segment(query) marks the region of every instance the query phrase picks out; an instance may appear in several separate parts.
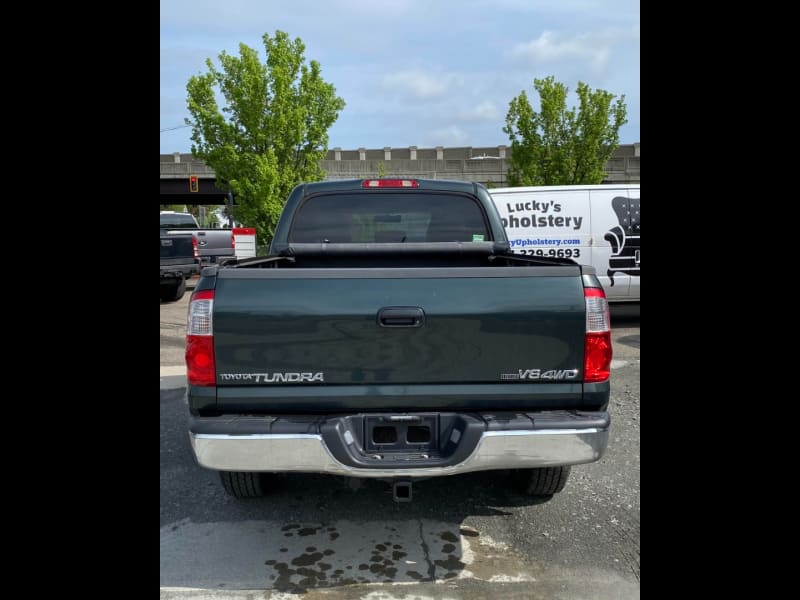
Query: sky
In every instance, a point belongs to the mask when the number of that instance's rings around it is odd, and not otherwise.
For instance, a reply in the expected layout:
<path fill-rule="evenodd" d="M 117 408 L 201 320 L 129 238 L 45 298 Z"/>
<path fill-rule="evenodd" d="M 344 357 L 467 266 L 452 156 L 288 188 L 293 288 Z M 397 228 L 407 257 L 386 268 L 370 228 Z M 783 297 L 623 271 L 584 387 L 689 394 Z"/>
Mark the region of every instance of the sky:
<path fill-rule="evenodd" d="M 329 148 L 354 149 L 416 146 L 420 148 L 509 145 L 508 135 L 503 132 L 509 102 L 524 90 L 535 110 L 539 104 L 532 80 L 552 76 L 569 87 L 568 107 L 578 105 L 574 92 L 579 81 L 626 98 L 628 123 L 620 129 L 620 144 L 640 142 L 640 107 L 639 0 L 274 0 L 160 0 L 160 153 L 191 152 L 191 129 L 186 126 L 186 84 L 190 76 L 205 73 L 207 57 L 216 63 L 221 50 L 237 56 L 240 42 L 255 49 L 264 61 L 263 34 L 282 30 L 306 44 L 305 58 L 320 62 L 323 77 L 347 103 L 329 132 Z"/>

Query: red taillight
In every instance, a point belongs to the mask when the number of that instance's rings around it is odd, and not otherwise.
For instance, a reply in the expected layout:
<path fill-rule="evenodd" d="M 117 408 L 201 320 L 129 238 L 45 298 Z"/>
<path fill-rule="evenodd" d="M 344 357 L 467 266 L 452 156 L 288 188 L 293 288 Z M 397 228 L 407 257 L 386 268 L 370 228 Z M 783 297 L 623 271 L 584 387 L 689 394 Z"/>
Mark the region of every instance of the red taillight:
<path fill-rule="evenodd" d="M 199 259 L 199 254 L 198 243 L 197 238 L 193 235 L 192 237 L 193 255 L 195 259 Z"/>
<path fill-rule="evenodd" d="M 185 359 L 187 367 L 187 380 L 190 385 L 199 386 L 214 386 L 216 382 L 215 371 L 215 363 L 213 343 L 213 310 L 214 290 L 202 290 L 194 292 L 189 302 Z"/>
<path fill-rule="evenodd" d="M 417 180 L 403 179 L 368 179 L 362 181 L 362 188 L 392 188 L 403 187 L 418 188 L 419 184 Z"/>
<path fill-rule="evenodd" d="M 610 328 L 610 317 L 607 299 L 602 288 L 584 288 L 586 312 L 585 356 L 584 363 L 584 383 L 601 382 L 609 380 L 612 355 Z"/>

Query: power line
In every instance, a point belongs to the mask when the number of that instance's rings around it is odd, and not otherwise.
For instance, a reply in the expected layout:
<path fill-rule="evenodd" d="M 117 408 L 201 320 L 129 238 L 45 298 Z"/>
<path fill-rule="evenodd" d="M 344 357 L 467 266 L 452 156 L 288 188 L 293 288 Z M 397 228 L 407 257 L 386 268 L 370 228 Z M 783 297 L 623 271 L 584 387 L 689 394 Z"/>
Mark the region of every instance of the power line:
<path fill-rule="evenodd" d="M 187 127 L 189 127 L 189 125 L 181 125 L 177 126 L 163 129 L 160 130 L 161 133 L 165 132 L 179 129 Z"/>

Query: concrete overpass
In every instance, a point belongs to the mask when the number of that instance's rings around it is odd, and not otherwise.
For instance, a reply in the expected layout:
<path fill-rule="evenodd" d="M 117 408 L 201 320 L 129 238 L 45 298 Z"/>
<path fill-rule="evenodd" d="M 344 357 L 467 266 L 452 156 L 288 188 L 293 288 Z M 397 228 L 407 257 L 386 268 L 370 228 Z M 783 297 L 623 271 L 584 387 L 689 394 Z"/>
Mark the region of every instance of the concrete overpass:
<path fill-rule="evenodd" d="M 387 176 L 441 179 L 456 179 L 479 182 L 491 188 L 507 186 L 507 173 L 511 149 L 502 145 L 486 147 L 419 148 L 415 147 L 344 150 L 340 148 L 331 148 L 321 163 L 328 179 L 363 178 L 376 177 L 382 169 Z M 160 154 L 161 204 L 226 204 L 227 194 L 214 185 L 216 176 L 213 170 L 189 153 Z M 640 183 L 640 143 L 619 145 L 605 166 L 606 177 L 602 183 Z M 189 179 L 193 175 L 197 177 L 199 191 L 191 193 Z"/>
<path fill-rule="evenodd" d="M 221 205 L 228 203 L 228 194 L 215 186 L 216 173 L 203 162 L 194 158 L 189 154 L 175 153 L 161 156 L 160 193 L 162 205 L 178 204 Z M 193 192 L 190 188 L 190 176 L 197 176 L 197 191 Z"/>

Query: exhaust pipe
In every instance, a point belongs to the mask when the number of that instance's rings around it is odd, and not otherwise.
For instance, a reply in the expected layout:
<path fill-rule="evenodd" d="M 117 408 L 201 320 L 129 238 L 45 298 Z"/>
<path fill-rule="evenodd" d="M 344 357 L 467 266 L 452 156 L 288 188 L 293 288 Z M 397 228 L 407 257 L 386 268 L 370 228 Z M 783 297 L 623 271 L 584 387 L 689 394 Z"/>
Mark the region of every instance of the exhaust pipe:
<path fill-rule="evenodd" d="M 396 481 L 392 483 L 392 490 L 393 500 L 396 502 L 411 502 L 412 498 L 412 481 Z"/>

